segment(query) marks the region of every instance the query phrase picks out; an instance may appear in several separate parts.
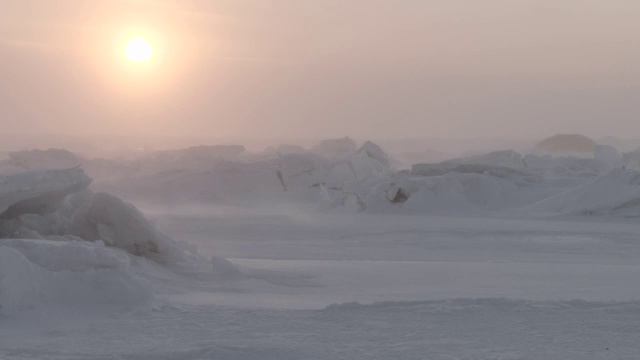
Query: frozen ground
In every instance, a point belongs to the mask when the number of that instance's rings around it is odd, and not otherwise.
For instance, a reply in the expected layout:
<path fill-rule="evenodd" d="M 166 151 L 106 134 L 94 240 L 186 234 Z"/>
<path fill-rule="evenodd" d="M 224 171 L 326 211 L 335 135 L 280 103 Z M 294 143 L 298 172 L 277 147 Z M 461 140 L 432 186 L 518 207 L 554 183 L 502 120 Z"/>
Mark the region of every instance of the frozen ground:
<path fill-rule="evenodd" d="M 638 359 L 640 346 L 640 226 L 630 223 L 576 220 L 537 220 L 327 213 L 301 208 L 266 208 L 213 207 L 172 209 L 144 209 L 161 229 L 173 238 L 197 243 L 201 253 L 229 258 L 243 272 L 213 281 L 190 275 L 179 275 L 145 262 L 132 266 L 155 289 L 154 311 L 125 312 L 108 309 L 101 311 L 63 308 L 58 311 L 32 311 L 0 320 L 0 359 Z"/>
<path fill-rule="evenodd" d="M 25 332 L 20 329 L 2 331 L 3 357 L 14 359 L 154 359 L 401 359 L 637 359 L 640 313 L 640 303 L 536 302 L 495 299 L 467 300 L 385 303 L 370 305 L 349 304 L 332 306 L 321 310 L 294 310 L 250 309 L 209 306 L 166 306 L 148 315 L 120 315 L 116 317 L 52 324 Z"/>
<path fill-rule="evenodd" d="M 592 156 L 554 156 L 504 150 L 432 164 L 412 164 L 411 170 L 399 170 L 401 165 L 376 144 L 344 138 L 324 141 L 309 150 L 287 144 L 258 153 L 247 153 L 242 146 L 208 146 L 151 153 L 134 159 L 86 159 L 63 150 L 17 152 L 0 163 L 0 239 L 0 360 L 12 359 L 506 359 L 639 359 L 640 347 L 640 187 L 639 152 L 623 153 L 612 147 L 596 146 Z M 96 182 L 89 188 L 90 179 L 75 165 L 81 165 Z M 137 203 L 142 212 L 117 197 Z"/>

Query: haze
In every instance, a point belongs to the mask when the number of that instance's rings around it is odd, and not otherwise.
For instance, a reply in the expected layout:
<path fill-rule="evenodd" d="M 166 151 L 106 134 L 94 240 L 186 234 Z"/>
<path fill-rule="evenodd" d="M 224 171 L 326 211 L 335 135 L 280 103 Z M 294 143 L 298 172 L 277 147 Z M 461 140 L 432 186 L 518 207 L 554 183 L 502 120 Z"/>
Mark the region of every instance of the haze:
<path fill-rule="evenodd" d="M 393 1 L 373 0 L 175 1 L 143 0 L 1 0 L 0 9 L 0 123 L 5 133 L 27 136 L 118 136 L 156 138 L 171 136 L 225 139 L 248 138 L 289 138 L 312 139 L 349 135 L 361 139 L 504 137 L 511 138 L 537 138 L 560 132 L 578 132 L 590 136 L 624 136 L 640 130 L 636 115 L 640 75 L 640 5 L 637 1 L 553 0 L 519 1 L 505 0 Z M 128 72 L 117 62 L 116 38 L 131 29 L 157 34 L 160 52 L 156 66 L 141 73 Z"/>
<path fill-rule="evenodd" d="M 297 360 L 526 359 L 573 360 L 640 359 L 640 123 L 637 118 L 640 95 L 640 0 L 0 0 L 0 360 L 135 359 Z"/>

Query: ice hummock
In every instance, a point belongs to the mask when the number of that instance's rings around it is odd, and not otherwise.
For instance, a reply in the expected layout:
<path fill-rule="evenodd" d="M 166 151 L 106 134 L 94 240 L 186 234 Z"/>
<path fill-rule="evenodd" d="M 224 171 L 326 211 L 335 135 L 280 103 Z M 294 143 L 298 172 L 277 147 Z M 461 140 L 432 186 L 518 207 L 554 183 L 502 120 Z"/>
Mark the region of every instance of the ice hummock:
<path fill-rule="evenodd" d="M 47 306 L 92 306 L 98 304 L 130 309 L 150 307 L 153 297 L 150 285 L 134 269 L 133 263 L 154 262 L 183 273 L 202 265 L 211 270 L 206 260 L 198 256 L 194 248 L 188 244 L 178 242 L 161 233 L 134 206 L 106 193 L 94 193 L 87 187 L 92 180 L 79 168 L 34 171 L 0 176 L 0 202 L 3 211 L 0 215 L 0 312 L 5 315 L 18 311 Z M 225 271 L 232 271 L 234 264 L 228 263 Z"/>
<path fill-rule="evenodd" d="M 508 149 L 451 159 L 438 163 L 419 163 L 411 165 L 411 170 L 398 170 L 399 164 L 377 144 L 367 140 L 359 147 L 355 140 L 346 137 L 325 140 L 308 150 L 296 145 L 283 145 L 258 154 L 249 153 L 243 146 L 205 146 L 153 152 L 132 160 L 82 160 L 97 175 L 117 168 L 118 178 L 104 177 L 94 187 L 143 203 L 242 206 L 269 206 L 276 204 L 316 205 L 323 209 L 344 209 L 353 211 L 423 213 L 448 215 L 489 214 L 529 216 L 532 205 L 586 185 L 616 169 L 637 169 L 637 152 L 622 153 L 614 147 L 606 145 L 584 146 L 584 150 L 577 155 L 572 152 L 542 154 L 536 150 L 524 152 Z M 73 228 L 83 236 L 93 238 L 103 237 L 108 245 L 124 246 L 130 252 L 150 255 L 155 253 L 154 246 L 147 239 L 131 245 L 114 239 L 117 232 L 102 224 L 88 225 L 82 222 Z M 49 167 L 83 159 L 58 150 L 34 151 L 12 155 L 32 167 Z M 107 216 L 101 201 L 128 213 L 128 207 L 107 196 L 79 192 L 69 197 L 67 201 L 80 201 L 86 207 L 93 203 L 90 213 L 103 212 L 102 216 Z M 17 236 L 38 237 L 44 232 L 51 236 L 59 231 L 55 229 L 43 230 L 35 216 L 21 218 L 32 225 L 13 228 Z M 634 200 L 633 196 L 620 203 L 624 208 L 633 207 Z M 556 214 L 549 210 L 550 215 L 563 215 L 571 211 L 559 208 Z M 138 216 L 132 211 L 126 218 L 134 219 Z M 575 137 L 568 137 L 568 144 L 573 146 Z M 596 215 L 602 212 L 581 211 Z"/>
<path fill-rule="evenodd" d="M 524 209 L 527 213 L 553 215 L 563 214 L 572 215 L 582 215 L 628 213 L 640 213 L 640 172 L 636 170 L 616 168 L 590 182 L 578 187 L 563 192 L 533 204 Z"/>

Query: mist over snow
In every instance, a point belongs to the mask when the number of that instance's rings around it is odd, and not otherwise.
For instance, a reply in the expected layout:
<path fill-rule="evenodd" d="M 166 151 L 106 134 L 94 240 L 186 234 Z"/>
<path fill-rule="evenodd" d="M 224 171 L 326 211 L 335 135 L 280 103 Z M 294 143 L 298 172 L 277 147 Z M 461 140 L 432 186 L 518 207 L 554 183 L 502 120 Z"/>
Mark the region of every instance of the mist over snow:
<path fill-rule="evenodd" d="M 277 0 L 263 1 L 197 0 L 0 0 L 0 360 L 526 360 L 640 360 L 640 137 L 637 102 L 640 97 L 640 1 L 510 0 Z"/>
<path fill-rule="evenodd" d="M 82 357 L 100 359 L 113 353 L 122 358 L 229 359 L 367 358 L 372 359 L 465 356 L 469 358 L 517 358 L 542 355 L 566 359 L 600 358 L 606 354 L 634 357 L 639 348 L 632 331 L 601 330 L 639 327 L 640 276 L 639 272 L 640 158 L 636 152 L 575 135 L 560 135 L 512 149 L 496 148 L 457 155 L 436 151 L 426 143 L 423 156 L 408 155 L 405 148 L 393 153 L 374 141 L 343 137 L 306 143 L 271 144 L 258 151 L 247 145 L 196 145 L 173 149 L 134 151 L 110 157 L 96 157 L 59 148 L 10 151 L 0 165 L 0 356 L 11 359 Z M 132 339 L 108 345 L 123 334 Z"/>

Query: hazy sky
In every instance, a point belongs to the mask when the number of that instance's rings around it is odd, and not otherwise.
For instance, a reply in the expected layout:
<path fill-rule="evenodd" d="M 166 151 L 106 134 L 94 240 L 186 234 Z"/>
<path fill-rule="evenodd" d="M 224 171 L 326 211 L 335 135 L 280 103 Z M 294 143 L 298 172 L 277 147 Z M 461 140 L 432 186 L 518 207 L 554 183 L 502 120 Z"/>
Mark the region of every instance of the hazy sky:
<path fill-rule="evenodd" d="M 635 136 L 640 133 L 640 0 L 241 0 L 0 0 L 0 123 L 4 133 L 35 134 L 98 135 L 233 137 L 322 137 L 350 135 L 359 138 L 474 137 L 483 136 L 522 137 L 546 136 L 558 132 L 580 132 L 589 135 Z M 156 58 L 147 68 L 132 69 L 122 60 L 122 40 L 137 33 L 149 37 L 156 47 Z"/>

